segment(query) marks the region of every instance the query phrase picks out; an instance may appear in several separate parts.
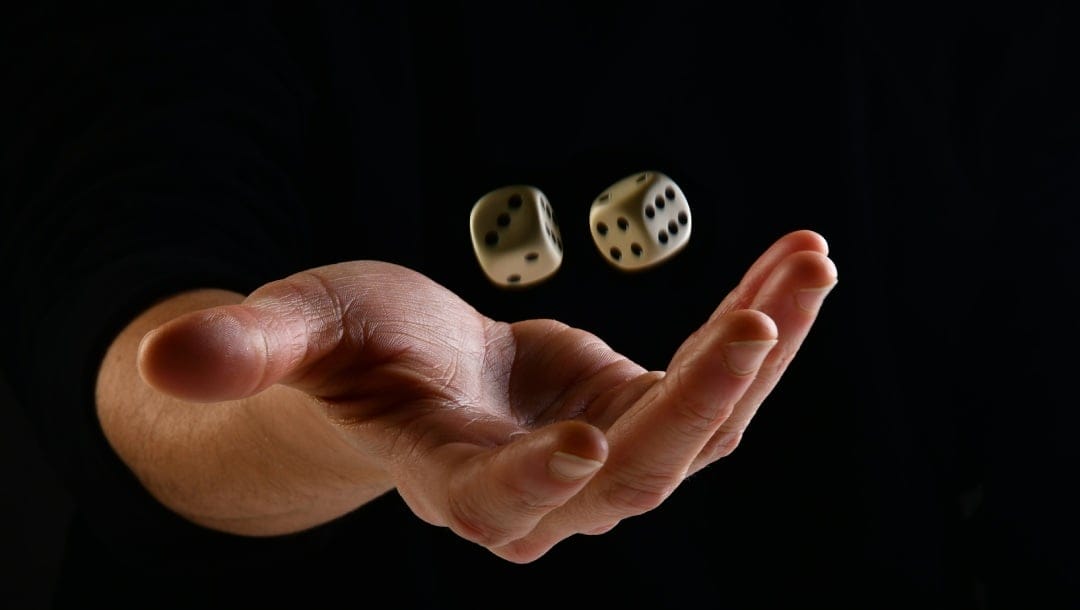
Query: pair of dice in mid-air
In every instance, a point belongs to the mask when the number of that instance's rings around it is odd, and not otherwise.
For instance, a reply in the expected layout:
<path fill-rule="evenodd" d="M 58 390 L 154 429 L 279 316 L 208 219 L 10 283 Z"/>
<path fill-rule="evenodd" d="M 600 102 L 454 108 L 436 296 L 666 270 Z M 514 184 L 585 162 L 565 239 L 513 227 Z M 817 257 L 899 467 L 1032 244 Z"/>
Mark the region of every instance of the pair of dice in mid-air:
<path fill-rule="evenodd" d="M 589 214 L 590 231 L 597 248 L 604 258 L 615 267 L 624 271 L 638 271 L 655 266 L 669 259 L 686 246 L 691 232 L 690 210 L 684 194 L 675 182 L 661 172 L 645 171 L 626 177 L 605 189 L 592 203 Z M 493 283 L 504 288 L 525 287 L 546 280 L 558 270 L 563 260 L 563 242 L 552 206 L 542 191 L 530 185 L 512 185 L 493 190 L 480 198 L 473 206 L 470 221 L 472 244 L 482 270 Z"/>

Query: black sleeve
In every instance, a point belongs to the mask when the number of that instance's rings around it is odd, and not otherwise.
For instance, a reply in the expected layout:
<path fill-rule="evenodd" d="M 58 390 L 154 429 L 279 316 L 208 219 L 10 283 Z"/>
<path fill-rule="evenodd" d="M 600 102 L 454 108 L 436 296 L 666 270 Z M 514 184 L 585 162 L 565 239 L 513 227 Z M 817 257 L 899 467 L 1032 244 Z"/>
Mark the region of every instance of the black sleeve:
<path fill-rule="evenodd" d="M 5 286 L 2 308 L 3 370 L 39 435 L 41 447 L 67 486 L 92 533 L 128 557 L 179 556 L 200 538 L 232 539 L 187 523 L 155 502 L 108 446 L 94 413 L 93 390 L 100 359 L 111 340 L 130 319 L 158 299 L 195 287 L 220 287 L 243 292 L 304 267 L 309 237 L 291 177 L 303 159 L 303 135 L 309 90 L 262 11 L 237 3 L 209 3 L 143 14 L 86 3 L 25 11 L 9 24 L 3 91 L 2 264 Z"/>

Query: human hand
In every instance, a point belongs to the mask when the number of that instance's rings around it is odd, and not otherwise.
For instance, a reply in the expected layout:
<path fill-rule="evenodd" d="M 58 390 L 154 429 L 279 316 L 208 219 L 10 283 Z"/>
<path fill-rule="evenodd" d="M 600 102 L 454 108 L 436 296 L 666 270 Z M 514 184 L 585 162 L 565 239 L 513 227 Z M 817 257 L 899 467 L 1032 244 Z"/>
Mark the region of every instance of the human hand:
<path fill-rule="evenodd" d="M 824 239 L 811 231 L 795 231 L 774 242 L 704 324 L 681 345 L 665 371 L 646 371 L 589 333 L 552 320 L 530 320 L 509 324 L 488 319 L 448 290 L 420 274 L 392 264 L 365 261 L 341 263 L 310 270 L 260 287 L 240 304 L 215 307 L 182 315 L 145 336 L 137 361 L 144 379 L 158 390 L 189 401 L 214 402 L 251 397 L 276 384 L 287 385 L 310 397 L 311 406 L 331 421 L 387 488 L 395 487 L 412 511 L 425 522 L 446 527 L 512 562 L 531 562 L 574 533 L 604 533 L 623 519 L 657 508 L 688 476 L 733 451 L 757 409 L 782 376 L 812 326 L 822 299 L 837 279 Z"/>

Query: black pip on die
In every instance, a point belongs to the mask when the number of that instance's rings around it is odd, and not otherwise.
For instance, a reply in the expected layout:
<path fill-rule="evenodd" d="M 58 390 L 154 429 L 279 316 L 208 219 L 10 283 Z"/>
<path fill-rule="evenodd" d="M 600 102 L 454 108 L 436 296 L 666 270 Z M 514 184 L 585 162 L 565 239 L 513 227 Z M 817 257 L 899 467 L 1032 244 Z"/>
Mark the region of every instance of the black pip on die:
<path fill-rule="evenodd" d="M 668 260 L 687 245 L 691 231 L 691 215 L 687 200 L 678 185 L 666 175 L 653 171 L 646 171 L 626 177 L 608 187 L 594 201 L 590 209 L 589 220 L 593 240 L 603 257 L 614 266 L 624 271 L 637 271 L 652 267 Z"/>
<path fill-rule="evenodd" d="M 526 185 L 511 185 L 494 190 L 482 196 L 473 206 L 470 217 L 471 238 L 475 253 L 483 271 L 494 284 L 504 288 L 523 287 L 544 281 L 557 271 L 563 259 L 563 243 L 553 210 L 545 195 L 537 188 Z"/>

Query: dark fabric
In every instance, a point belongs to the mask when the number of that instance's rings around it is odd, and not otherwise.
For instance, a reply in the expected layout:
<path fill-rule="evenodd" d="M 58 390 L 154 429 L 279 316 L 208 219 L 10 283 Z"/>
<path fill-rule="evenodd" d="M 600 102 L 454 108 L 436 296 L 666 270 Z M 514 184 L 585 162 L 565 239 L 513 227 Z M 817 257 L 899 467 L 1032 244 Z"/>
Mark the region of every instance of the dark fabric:
<path fill-rule="evenodd" d="M 3 125 L 3 370 L 77 508 L 57 596 L 60 607 L 246 607 L 330 603 L 370 606 L 375 593 L 404 608 L 585 603 L 636 607 L 1043 608 L 1078 604 L 1071 481 L 1077 460 L 1070 362 L 1050 354 L 1075 352 L 1075 238 L 1080 161 L 1074 8 L 1049 4 L 995 9 L 975 3 L 882 7 L 858 3 L 668 3 L 150 3 L 140 7 L 58 2 L 15 11 L 5 29 Z M 265 540 L 231 536 L 193 526 L 155 503 L 108 446 L 94 417 L 92 390 L 98 362 L 111 337 L 147 304 L 189 287 L 214 286 L 243 291 L 313 265 L 370 257 L 420 269 L 495 319 L 553 317 L 591 331 L 647 367 L 660 369 L 769 242 L 796 228 L 813 228 L 828 238 L 842 278 L 802 351 L 734 454 L 686 483 L 662 507 L 603 536 L 572 539 L 532 565 L 516 566 L 415 519 L 393 494 L 310 532 Z M 685 252 L 653 272 L 617 273 L 596 253 L 586 225 L 589 203 L 609 183 L 646 168 L 665 172 L 682 186 L 693 212 L 694 234 Z M 530 290 L 506 292 L 489 285 L 473 258 L 466 219 L 476 198 L 512 182 L 539 185 L 556 209 L 567 257 L 554 279 Z"/>

